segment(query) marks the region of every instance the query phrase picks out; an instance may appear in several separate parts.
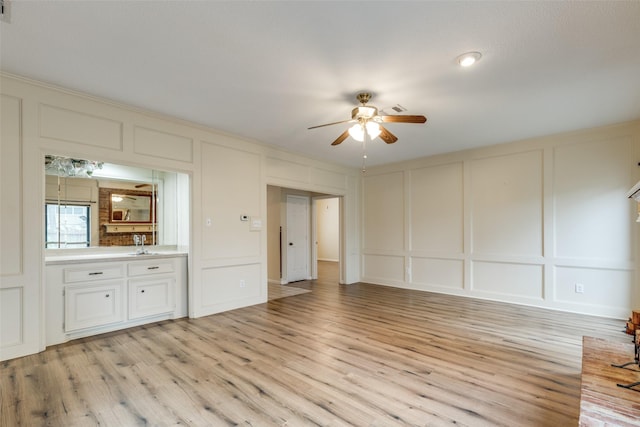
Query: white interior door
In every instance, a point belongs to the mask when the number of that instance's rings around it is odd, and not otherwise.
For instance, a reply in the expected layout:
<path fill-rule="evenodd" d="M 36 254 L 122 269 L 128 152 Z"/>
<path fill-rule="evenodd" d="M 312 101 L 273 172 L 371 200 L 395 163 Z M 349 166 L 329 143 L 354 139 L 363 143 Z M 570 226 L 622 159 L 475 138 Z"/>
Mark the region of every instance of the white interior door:
<path fill-rule="evenodd" d="M 286 212 L 287 218 L 287 238 L 286 242 L 287 248 L 287 281 L 290 282 L 302 280 L 306 280 L 310 278 L 309 271 L 309 231 L 310 227 L 309 208 L 309 197 L 301 196 L 288 195 Z"/>

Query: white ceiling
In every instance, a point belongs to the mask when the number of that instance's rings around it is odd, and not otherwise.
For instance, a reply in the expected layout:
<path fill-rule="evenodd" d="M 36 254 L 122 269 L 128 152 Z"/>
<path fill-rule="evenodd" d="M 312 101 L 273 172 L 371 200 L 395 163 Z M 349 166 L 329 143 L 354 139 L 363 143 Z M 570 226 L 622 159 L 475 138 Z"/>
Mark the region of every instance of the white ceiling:
<path fill-rule="evenodd" d="M 381 109 L 401 103 L 408 113 L 428 116 L 427 125 L 388 123 L 387 128 L 399 137 L 399 142 L 388 146 L 378 139 L 369 144 L 367 165 L 373 165 L 609 124 L 640 118 L 640 1 L 545 2 L 539 1 L 411 1 L 328 2 L 322 1 L 40 1 L 10 0 L 8 15 L 0 25 L 0 68 L 7 72 L 33 78 L 170 115 L 317 158 L 357 167 L 361 165 L 361 145 L 350 138 L 335 148 L 329 144 L 348 127 L 347 123 L 308 131 L 307 127 L 350 118 L 357 91 L 366 90 L 375 93 L 371 103 Z M 458 68 L 454 58 L 467 51 L 479 51 L 484 55 L 474 68 Z"/>

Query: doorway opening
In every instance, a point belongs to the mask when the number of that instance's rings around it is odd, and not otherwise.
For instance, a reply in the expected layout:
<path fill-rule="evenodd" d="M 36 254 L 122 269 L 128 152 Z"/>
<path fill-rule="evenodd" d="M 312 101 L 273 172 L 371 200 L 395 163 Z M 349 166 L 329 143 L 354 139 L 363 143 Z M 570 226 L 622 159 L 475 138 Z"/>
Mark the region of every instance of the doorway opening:
<path fill-rule="evenodd" d="M 312 280 L 319 279 L 336 283 L 344 283 L 344 265 L 342 252 L 344 231 L 342 227 L 343 209 L 342 197 L 338 195 L 325 194 L 267 185 L 267 265 L 269 285 L 284 285 L 301 280 Z"/>
<path fill-rule="evenodd" d="M 318 281 L 335 283 L 339 283 L 340 245 L 340 197 L 325 197 L 321 196 L 312 198 L 312 208 L 315 215 L 315 219 L 312 223 L 313 228 L 312 233 L 314 238 L 316 253 L 313 259 L 316 259 L 314 277 Z"/>

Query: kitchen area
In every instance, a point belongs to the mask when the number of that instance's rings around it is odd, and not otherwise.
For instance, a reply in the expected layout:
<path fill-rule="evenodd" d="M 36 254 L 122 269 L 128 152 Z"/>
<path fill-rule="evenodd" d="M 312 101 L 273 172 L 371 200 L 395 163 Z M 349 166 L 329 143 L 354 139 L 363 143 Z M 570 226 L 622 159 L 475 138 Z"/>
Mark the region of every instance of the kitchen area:
<path fill-rule="evenodd" d="M 188 176 L 182 174 L 47 154 L 44 159 L 45 169 L 45 292 L 46 346 L 57 344 L 73 339 L 126 328 L 152 322 L 188 316 L 187 291 L 187 260 L 188 248 L 178 244 L 180 233 L 188 233 L 188 206 L 179 205 L 179 192 L 188 192 Z"/>

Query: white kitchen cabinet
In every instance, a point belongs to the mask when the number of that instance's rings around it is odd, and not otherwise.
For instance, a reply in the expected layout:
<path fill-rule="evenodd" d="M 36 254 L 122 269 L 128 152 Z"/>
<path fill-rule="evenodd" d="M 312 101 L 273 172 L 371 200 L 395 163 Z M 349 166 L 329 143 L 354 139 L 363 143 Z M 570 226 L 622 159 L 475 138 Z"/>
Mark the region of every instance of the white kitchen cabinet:
<path fill-rule="evenodd" d="M 154 259 L 136 262 L 128 263 L 127 267 L 128 277 L 133 278 L 128 281 L 128 319 L 135 319 L 174 311 L 175 305 L 174 301 L 175 267 L 175 259 Z"/>
<path fill-rule="evenodd" d="M 165 313 L 171 312 L 175 309 L 174 298 L 174 290 L 175 278 L 171 276 L 162 277 L 130 280 L 128 286 L 129 293 L 128 300 L 128 319 L 135 319 Z"/>
<path fill-rule="evenodd" d="M 71 339 L 88 336 L 157 321 L 187 316 L 187 276 L 186 255 L 146 255 L 141 257 L 125 256 L 114 259 L 106 259 L 98 262 L 93 258 L 81 258 L 70 260 L 46 262 L 46 344 L 51 345 L 65 342 Z"/>
<path fill-rule="evenodd" d="M 124 281 L 120 280 L 118 281 L 101 281 L 96 284 L 89 284 L 73 285 L 67 286 L 64 292 L 65 308 L 65 317 L 64 328 L 67 332 L 115 323 L 124 321 L 123 296 Z"/>

